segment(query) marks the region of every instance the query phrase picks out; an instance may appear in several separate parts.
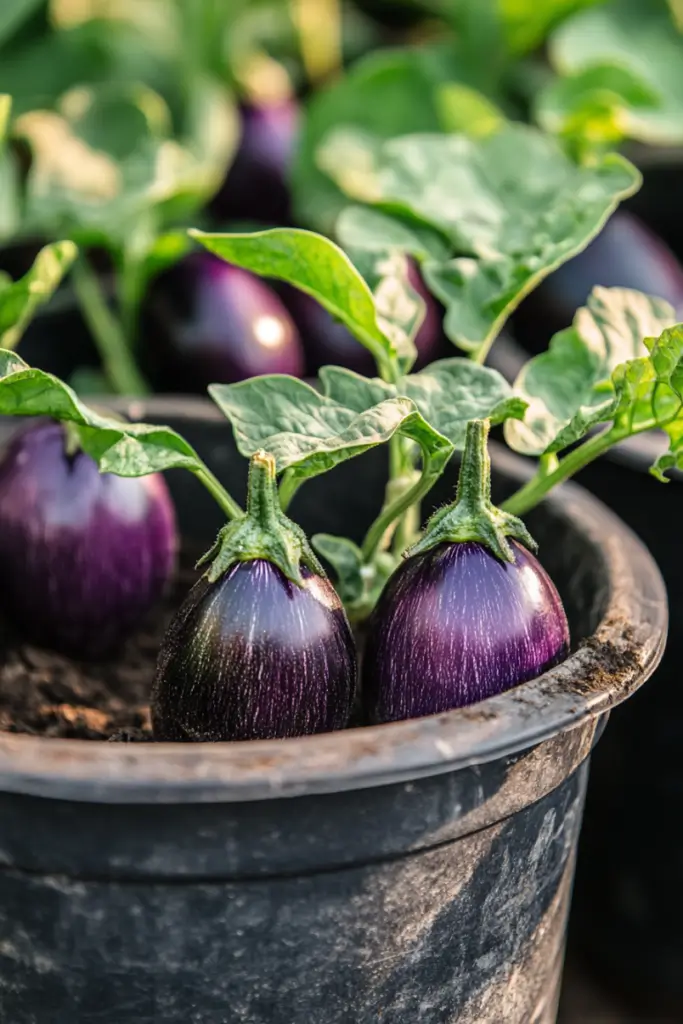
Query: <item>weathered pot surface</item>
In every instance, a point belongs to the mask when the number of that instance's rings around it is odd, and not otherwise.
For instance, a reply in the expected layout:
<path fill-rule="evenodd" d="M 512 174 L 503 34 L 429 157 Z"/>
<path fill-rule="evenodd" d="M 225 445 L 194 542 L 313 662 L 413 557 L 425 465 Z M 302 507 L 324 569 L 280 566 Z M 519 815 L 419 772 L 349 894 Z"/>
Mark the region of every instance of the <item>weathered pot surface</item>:
<path fill-rule="evenodd" d="M 662 580 L 647 551 L 613 514 L 577 487 L 567 487 L 528 517 L 544 560 L 563 594 L 577 648 L 566 662 L 539 678 L 480 705 L 425 719 L 295 740 L 211 745 L 109 744 L 3 735 L 0 743 L 0 1018 L 17 1024 L 99 1020 L 107 1024 L 218 1024 L 239 1020 L 253 1024 L 376 1024 L 441 1024 L 457 1020 L 463 1024 L 550 1024 L 556 1017 L 565 927 L 590 752 L 610 709 L 630 695 L 653 672 L 664 648 L 667 612 Z M 382 456 L 375 453 L 300 491 L 293 513 L 306 529 L 340 532 L 351 522 L 357 535 L 382 502 Z M 216 473 L 232 481 L 245 472 L 220 415 L 201 401 L 152 400 L 130 406 L 131 416 L 171 423 L 195 445 Z M 168 474 L 184 532 L 203 542 L 212 540 L 221 518 L 192 477 Z M 525 462 L 496 449 L 494 487 L 508 492 L 529 474 Z M 434 500 L 441 501 L 455 484 L 452 471 Z"/>

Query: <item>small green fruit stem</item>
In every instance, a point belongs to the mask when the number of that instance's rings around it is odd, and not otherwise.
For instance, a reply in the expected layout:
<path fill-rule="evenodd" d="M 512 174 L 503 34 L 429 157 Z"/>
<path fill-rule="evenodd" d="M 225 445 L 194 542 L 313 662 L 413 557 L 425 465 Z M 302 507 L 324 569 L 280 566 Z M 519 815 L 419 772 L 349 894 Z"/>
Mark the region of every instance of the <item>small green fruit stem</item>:
<path fill-rule="evenodd" d="M 513 515 L 523 515 L 538 504 L 551 489 L 569 478 L 626 436 L 623 432 L 611 428 L 591 437 L 564 457 L 551 472 L 546 472 L 542 465 L 529 481 L 502 504 L 501 509 Z"/>
<path fill-rule="evenodd" d="M 269 452 L 261 451 L 253 454 L 249 465 L 247 503 L 247 516 L 259 524 L 263 529 L 270 530 L 276 528 L 281 519 L 281 512 L 276 483 L 276 465 L 274 457 Z"/>
<path fill-rule="evenodd" d="M 474 420 L 467 423 L 465 446 L 457 484 L 455 505 L 466 506 L 475 514 L 487 508 L 491 502 L 491 465 L 488 450 L 488 439 L 490 424 L 488 420 Z"/>
<path fill-rule="evenodd" d="M 72 272 L 73 284 L 86 321 L 98 348 L 106 375 L 113 389 L 120 394 L 135 396 L 143 396 L 150 393 L 146 382 L 136 366 L 121 324 L 108 307 L 98 279 L 85 258 L 81 256 L 74 264 Z"/>
<path fill-rule="evenodd" d="M 249 468 L 247 511 L 236 517 L 221 530 L 214 546 L 203 558 L 199 564 L 209 563 L 208 578 L 212 581 L 219 579 L 235 562 L 261 560 L 269 561 L 280 569 L 286 577 L 299 586 L 305 585 L 300 568 L 304 566 L 324 577 L 324 572 L 311 548 L 305 533 L 281 511 L 277 485 L 276 462 L 272 454 L 259 450 L 251 458 Z"/>
<path fill-rule="evenodd" d="M 455 503 L 437 511 L 430 520 L 422 537 L 410 550 L 409 555 L 427 551 L 442 543 L 474 542 L 485 545 L 497 557 L 503 561 L 514 562 L 514 552 L 507 538 L 513 538 L 533 551 L 537 546 L 521 520 L 493 505 L 491 499 L 491 467 L 487 444 L 490 425 L 489 420 L 471 420 L 467 425 L 464 450 L 459 475 Z"/>

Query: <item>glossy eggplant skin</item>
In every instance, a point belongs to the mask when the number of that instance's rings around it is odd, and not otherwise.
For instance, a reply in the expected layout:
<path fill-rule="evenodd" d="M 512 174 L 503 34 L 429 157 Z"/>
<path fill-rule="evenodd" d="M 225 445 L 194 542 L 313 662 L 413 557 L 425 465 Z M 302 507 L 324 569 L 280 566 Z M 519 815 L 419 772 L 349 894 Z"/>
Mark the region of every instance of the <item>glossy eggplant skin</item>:
<path fill-rule="evenodd" d="M 220 191 L 211 204 L 212 212 L 217 219 L 252 220 L 271 225 L 287 224 L 292 216 L 288 176 L 298 133 L 299 111 L 297 103 L 291 97 L 275 101 L 255 103 L 242 103 L 240 107 L 242 134 L 237 154 Z"/>
<path fill-rule="evenodd" d="M 23 640 L 82 659 L 103 659 L 117 654 L 122 643 L 162 594 L 175 566 L 177 539 L 174 509 L 165 482 L 159 474 L 133 479 L 100 473 L 93 459 L 81 451 L 71 455 L 66 454 L 64 427 L 49 421 L 37 423 L 11 440 L 0 465 L 0 606 Z"/>
<path fill-rule="evenodd" d="M 478 702 L 533 678 L 564 659 L 569 652 L 569 630 L 562 602 L 551 580 L 534 555 L 512 539 L 515 563 L 503 562 L 479 542 L 444 543 L 406 560 L 390 578 L 370 619 L 363 661 L 362 692 L 366 715 L 376 723 L 425 716 Z"/>
<path fill-rule="evenodd" d="M 144 365 L 154 383 L 164 390 L 204 393 L 210 383 L 232 383 L 254 376 L 271 373 L 281 373 L 302 376 L 305 369 L 304 351 L 296 327 L 278 295 L 257 277 L 208 253 L 196 252 L 186 257 L 154 282 L 143 312 L 142 346 Z"/>
<path fill-rule="evenodd" d="M 356 686 L 357 666 L 355 644 L 343 608 L 330 582 L 302 567 L 303 588 L 289 581 L 278 567 L 265 559 L 236 563 L 214 584 L 204 576 L 192 589 L 170 626 L 160 652 L 152 697 L 152 719 L 155 739 L 173 741 L 212 741 L 284 738 L 343 729 L 348 722 Z"/>

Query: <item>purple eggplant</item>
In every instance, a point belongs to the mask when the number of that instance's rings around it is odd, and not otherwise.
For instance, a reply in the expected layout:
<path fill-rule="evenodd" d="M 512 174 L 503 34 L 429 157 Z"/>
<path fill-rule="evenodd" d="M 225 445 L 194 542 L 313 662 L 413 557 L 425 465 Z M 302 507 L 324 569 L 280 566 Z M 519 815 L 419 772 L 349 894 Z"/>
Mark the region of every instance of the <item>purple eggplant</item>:
<path fill-rule="evenodd" d="M 149 375 L 164 390 L 204 392 L 210 383 L 233 383 L 253 376 L 274 373 L 302 376 L 305 369 L 304 351 L 296 327 L 279 297 L 257 277 L 208 253 L 196 252 L 187 256 L 154 282 L 143 313 L 143 343 Z"/>
<path fill-rule="evenodd" d="M 303 567 L 303 587 L 292 582 L 271 561 L 257 560 L 235 563 L 221 579 L 212 583 L 205 577 L 194 586 L 167 633 L 159 659 L 153 706 L 154 737 L 164 740 L 241 740 L 299 736 L 344 728 L 348 721 L 355 684 L 355 648 L 340 600 L 329 581 Z"/>
<path fill-rule="evenodd" d="M 2 610 L 24 640 L 80 658 L 106 658 L 116 653 L 123 641 L 160 597 L 174 569 L 177 544 L 174 509 L 163 478 L 157 475 L 129 479 L 100 473 L 94 460 L 81 450 L 68 454 L 64 426 L 51 422 L 39 422 L 12 439 L 0 464 L 0 565 Z"/>
<path fill-rule="evenodd" d="M 612 216 L 598 236 L 579 254 L 556 270 L 525 300 L 515 317 L 518 339 L 533 351 L 544 351 L 552 335 L 570 324 L 577 309 L 585 303 L 593 287 L 597 285 L 629 288 L 666 299 L 675 307 L 677 317 L 683 317 L 683 268 L 669 247 L 642 222 L 630 213 L 619 211 Z"/>
<path fill-rule="evenodd" d="M 305 293 L 287 286 L 281 286 L 281 293 L 303 340 L 310 370 L 313 374 L 326 364 L 340 365 L 364 375 L 373 376 L 377 372 L 373 358 L 369 352 L 342 323 L 336 320 L 314 299 Z M 443 339 L 442 324 L 442 312 L 438 303 L 427 289 L 416 266 L 411 262 L 409 266 L 409 282 L 425 302 L 425 317 L 414 340 L 418 354 L 415 368 L 420 369 L 437 357 Z"/>
<path fill-rule="evenodd" d="M 266 102 L 242 103 L 241 108 L 242 137 L 236 156 L 221 190 L 212 202 L 212 213 L 221 220 L 251 220 L 276 225 L 288 223 L 291 217 L 290 205 L 289 172 L 298 134 L 299 110 L 294 99 L 287 98 Z"/>
<path fill-rule="evenodd" d="M 397 570 L 386 587 L 370 623 L 364 661 L 363 691 L 372 719 L 379 722 L 424 716 L 477 702 L 537 676 L 564 658 L 568 651 L 568 627 L 563 607 L 554 585 L 534 555 L 513 541 L 514 563 L 503 562 L 481 543 L 446 543 L 408 559 Z"/>
<path fill-rule="evenodd" d="M 343 728 L 349 720 L 357 676 L 355 644 L 343 607 L 301 531 L 280 510 L 275 479 L 275 462 L 268 454 L 259 452 L 251 459 L 247 513 L 224 528 L 206 560 L 212 564 L 204 577 L 194 586 L 170 626 L 160 651 L 152 697 L 152 721 L 157 740 L 205 741 L 263 739 L 311 734 Z"/>
<path fill-rule="evenodd" d="M 491 505 L 486 435 L 489 427 L 480 420 L 469 423 L 456 503 L 436 513 L 410 556 L 390 578 L 369 621 L 363 664 L 363 700 L 368 717 L 378 723 L 438 713 L 478 702 L 535 677 L 565 658 L 569 650 L 569 630 L 562 602 L 550 578 L 528 547 L 534 543 L 521 522 Z"/>

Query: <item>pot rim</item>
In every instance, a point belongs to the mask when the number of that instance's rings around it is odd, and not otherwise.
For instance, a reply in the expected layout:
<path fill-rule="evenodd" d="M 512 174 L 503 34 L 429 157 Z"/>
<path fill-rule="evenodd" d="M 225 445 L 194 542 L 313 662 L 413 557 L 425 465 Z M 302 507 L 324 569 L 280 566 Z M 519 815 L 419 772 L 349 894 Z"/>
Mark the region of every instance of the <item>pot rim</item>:
<path fill-rule="evenodd" d="M 434 716 L 295 739 L 197 744 L 167 743 L 127 744 L 0 734 L 0 790 L 49 798 L 108 803 L 191 802 L 228 802 L 267 799 L 368 788 L 453 771 L 514 754 L 603 714 L 632 694 L 654 671 L 664 650 L 668 620 L 666 592 L 659 570 L 646 548 L 615 514 L 579 486 L 567 483 L 546 500 L 555 513 L 574 522 L 579 530 L 603 552 L 609 590 L 604 615 L 593 636 L 564 662 L 535 679 L 478 704 Z M 168 396 L 112 403 L 133 418 L 195 417 L 224 423 L 221 413 L 205 399 Z M 493 466 L 524 479 L 532 474 L 531 462 L 492 444 Z"/>

